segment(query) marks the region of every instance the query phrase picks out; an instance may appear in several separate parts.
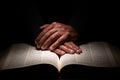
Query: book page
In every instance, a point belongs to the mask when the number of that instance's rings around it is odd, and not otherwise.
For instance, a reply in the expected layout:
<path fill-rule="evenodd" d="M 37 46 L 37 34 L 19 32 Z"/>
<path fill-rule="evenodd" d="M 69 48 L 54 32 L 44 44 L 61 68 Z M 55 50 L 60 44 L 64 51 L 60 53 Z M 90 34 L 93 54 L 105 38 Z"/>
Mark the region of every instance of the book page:
<path fill-rule="evenodd" d="M 114 53 L 113 55 L 118 66 L 120 66 L 120 47 L 118 47 L 114 45 L 110 45 L 111 52 Z"/>
<path fill-rule="evenodd" d="M 46 51 L 36 50 L 36 48 L 30 45 L 26 44 L 22 43 L 24 44 L 14 44 L 10 47 L 10 51 L 7 53 L 6 53 L 7 55 L 5 59 L 3 66 L 2 64 L 2 69 L 7 69 L 16 68 L 30 66 L 40 64 L 50 64 L 56 67 L 58 66 L 57 64 L 59 59 L 57 55 L 55 53 L 48 51 Z"/>
<path fill-rule="evenodd" d="M 113 67 L 120 66 L 120 65 L 117 64 L 114 56 L 112 55 L 114 54 L 116 54 L 111 51 L 110 45 L 107 44 L 109 43 L 101 42 L 92 42 L 84 44 L 83 44 L 79 47 L 82 49 L 82 53 L 80 54 L 67 54 L 63 55 L 60 59 L 60 64 L 61 62 L 60 66 L 63 67 L 67 65 L 73 64 L 77 64 L 89 66 L 102 67 Z"/>
<path fill-rule="evenodd" d="M 8 53 L 9 52 L 9 48 L 5 49 L 1 51 L 0 52 L 0 71 L 4 63 L 6 58 L 8 55 L 4 53 Z"/>

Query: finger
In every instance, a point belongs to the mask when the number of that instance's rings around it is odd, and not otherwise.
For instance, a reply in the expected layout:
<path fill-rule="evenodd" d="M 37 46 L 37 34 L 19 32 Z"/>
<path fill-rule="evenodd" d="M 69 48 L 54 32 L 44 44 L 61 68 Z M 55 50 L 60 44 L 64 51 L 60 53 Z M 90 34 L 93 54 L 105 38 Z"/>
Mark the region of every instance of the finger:
<path fill-rule="evenodd" d="M 69 34 L 69 32 L 67 32 L 63 35 L 58 39 L 56 39 L 58 40 L 54 42 L 49 48 L 50 50 L 54 50 L 56 48 L 61 44 L 63 43 L 61 42 L 63 42 L 68 38 Z"/>
<path fill-rule="evenodd" d="M 65 42 L 64 45 L 69 48 L 75 51 L 76 53 L 77 49 L 69 42 Z"/>
<path fill-rule="evenodd" d="M 57 31 L 56 29 L 52 29 L 48 31 L 44 36 L 40 38 L 38 43 L 40 48 L 42 44 L 52 35 Z M 55 36 L 55 35 L 54 34 L 54 36 Z"/>
<path fill-rule="evenodd" d="M 40 29 L 44 29 L 50 25 L 51 24 L 46 24 L 42 26 L 41 25 Z"/>
<path fill-rule="evenodd" d="M 73 46 L 74 46 L 75 49 L 76 47 L 76 53 L 78 53 L 78 54 L 82 52 L 81 48 L 76 45 L 76 44 L 71 41 L 69 43 Z"/>
<path fill-rule="evenodd" d="M 74 50 L 73 50 L 69 48 L 64 45 L 62 45 L 58 48 L 60 49 L 67 53 L 73 54 L 74 52 L 75 54 Z"/>
<path fill-rule="evenodd" d="M 36 39 L 36 42 L 38 42 L 41 37 L 45 35 L 44 34 L 48 32 L 48 31 L 54 27 L 55 23 L 53 23 L 51 24 L 43 30 L 40 34 Z"/>
<path fill-rule="evenodd" d="M 37 44 L 36 43 L 36 48 L 39 49 L 40 49 L 39 45 Z"/>
<path fill-rule="evenodd" d="M 56 49 L 53 51 L 59 55 L 64 55 L 66 53 L 62 50 L 60 49 Z"/>
<path fill-rule="evenodd" d="M 61 36 L 58 32 L 56 32 L 48 38 L 43 44 L 42 46 L 41 44 L 41 49 L 44 49 L 42 50 L 46 49 L 53 43 Z"/>

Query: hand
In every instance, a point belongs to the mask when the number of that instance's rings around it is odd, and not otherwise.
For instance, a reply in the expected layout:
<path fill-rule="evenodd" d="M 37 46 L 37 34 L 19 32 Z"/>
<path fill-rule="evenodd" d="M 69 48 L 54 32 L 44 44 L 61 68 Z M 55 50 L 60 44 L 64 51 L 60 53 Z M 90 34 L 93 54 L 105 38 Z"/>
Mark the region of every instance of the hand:
<path fill-rule="evenodd" d="M 44 50 L 49 48 L 49 50 L 53 50 L 59 46 L 65 42 L 63 41 L 66 41 L 69 37 L 69 39 L 73 39 L 77 38 L 77 34 L 78 35 L 72 27 L 68 25 L 56 22 L 51 23 L 53 24 L 47 24 L 42 26 L 41 29 L 43 29 L 43 30 L 38 36 L 35 41 L 37 45 L 37 48 L 40 49 Z"/>
<path fill-rule="evenodd" d="M 71 41 L 67 42 L 63 43 L 65 44 L 59 46 L 57 49 L 56 49 L 52 51 L 59 55 L 63 55 L 67 53 L 70 54 L 74 54 L 75 53 L 79 54 L 83 51 L 79 48 L 81 47 L 79 47 Z"/>

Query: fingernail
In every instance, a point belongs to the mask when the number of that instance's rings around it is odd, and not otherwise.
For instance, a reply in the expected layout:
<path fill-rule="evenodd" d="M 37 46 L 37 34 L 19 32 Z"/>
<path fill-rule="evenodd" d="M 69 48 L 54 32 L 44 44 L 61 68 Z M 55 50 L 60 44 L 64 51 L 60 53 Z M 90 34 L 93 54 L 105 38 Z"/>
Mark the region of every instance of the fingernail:
<path fill-rule="evenodd" d="M 45 47 L 43 46 L 40 48 L 43 50 L 45 50 Z"/>
<path fill-rule="evenodd" d="M 80 48 L 81 47 L 77 47 L 78 51 Z"/>
<path fill-rule="evenodd" d="M 72 50 L 70 50 L 70 53 L 74 53 L 74 51 Z"/>
<path fill-rule="evenodd" d="M 40 48 L 37 44 L 37 48 L 39 49 Z"/>
<path fill-rule="evenodd" d="M 79 49 L 75 52 L 78 54 L 82 53 L 82 50 Z"/>
<path fill-rule="evenodd" d="M 44 47 L 41 47 L 41 49 L 44 49 Z"/>
<path fill-rule="evenodd" d="M 61 51 L 61 55 L 64 55 L 66 53 L 63 51 Z"/>

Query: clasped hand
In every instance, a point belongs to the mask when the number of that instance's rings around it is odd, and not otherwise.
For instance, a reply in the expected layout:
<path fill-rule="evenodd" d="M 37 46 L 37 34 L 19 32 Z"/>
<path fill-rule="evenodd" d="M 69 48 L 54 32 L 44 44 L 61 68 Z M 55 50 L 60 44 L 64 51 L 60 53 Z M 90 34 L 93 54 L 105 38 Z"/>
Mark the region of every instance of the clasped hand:
<path fill-rule="evenodd" d="M 40 27 L 40 28 L 42 31 L 37 37 L 35 41 L 37 49 L 46 50 L 50 50 L 60 55 L 65 55 L 63 54 L 68 53 L 71 54 L 76 53 L 78 54 L 82 52 L 82 51 L 74 42 L 74 41 L 77 37 L 78 35 L 77 33 L 71 26 L 64 24 L 56 22 L 54 22 L 50 24 L 46 24 Z"/>

